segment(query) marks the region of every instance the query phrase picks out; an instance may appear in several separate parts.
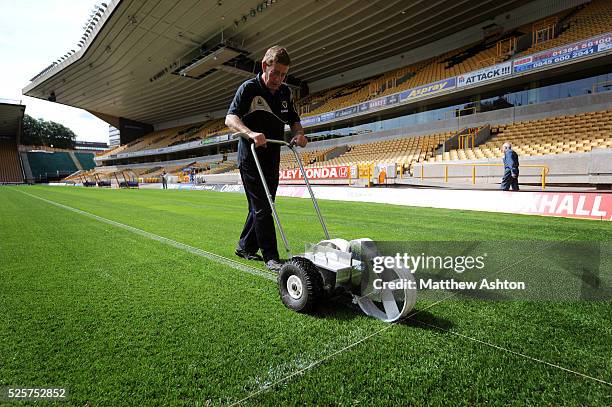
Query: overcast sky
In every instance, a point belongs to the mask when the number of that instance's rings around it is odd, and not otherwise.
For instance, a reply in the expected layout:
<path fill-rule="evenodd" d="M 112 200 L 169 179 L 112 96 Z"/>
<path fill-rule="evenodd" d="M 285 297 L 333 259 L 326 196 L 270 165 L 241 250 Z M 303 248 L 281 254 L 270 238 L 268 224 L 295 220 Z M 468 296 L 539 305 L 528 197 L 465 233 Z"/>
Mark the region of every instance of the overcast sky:
<path fill-rule="evenodd" d="M 90 11 L 99 2 L 92 0 L 0 0 L 0 99 L 11 99 L 19 101 L 26 105 L 26 114 L 36 118 L 42 118 L 63 124 L 75 132 L 78 140 L 108 142 L 108 124 L 95 117 L 86 111 L 22 95 L 21 90 L 28 84 L 29 80 L 54 61 L 72 49 L 76 50 Z"/>

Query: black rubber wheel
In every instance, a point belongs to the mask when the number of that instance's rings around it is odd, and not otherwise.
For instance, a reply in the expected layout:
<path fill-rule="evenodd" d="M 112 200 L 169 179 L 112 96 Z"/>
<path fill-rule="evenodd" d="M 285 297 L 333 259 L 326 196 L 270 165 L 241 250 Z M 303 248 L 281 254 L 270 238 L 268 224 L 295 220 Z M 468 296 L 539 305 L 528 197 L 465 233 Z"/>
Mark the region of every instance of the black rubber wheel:
<path fill-rule="evenodd" d="M 281 299 L 284 305 L 288 308 L 297 312 L 310 312 L 322 297 L 323 285 L 321 275 L 314 265 L 308 260 L 300 258 L 293 258 L 282 266 L 278 276 L 278 286 Z"/>

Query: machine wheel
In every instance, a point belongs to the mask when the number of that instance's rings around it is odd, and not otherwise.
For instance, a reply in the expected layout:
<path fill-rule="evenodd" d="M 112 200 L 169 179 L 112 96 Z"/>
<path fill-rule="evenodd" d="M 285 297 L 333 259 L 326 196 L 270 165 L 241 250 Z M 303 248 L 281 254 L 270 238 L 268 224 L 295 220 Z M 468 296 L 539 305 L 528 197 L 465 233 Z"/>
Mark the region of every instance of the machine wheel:
<path fill-rule="evenodd" d="M 293 258 L 282 266 L 278 276 L 278 284 L 280 297 L 284 305 L 288 308 L 298 312 L 308 312 L 315 306 L 322 295 L 323 289 L 323 284 L 321 276 L 318 270 L 310 261 L 300 258 Z"/>

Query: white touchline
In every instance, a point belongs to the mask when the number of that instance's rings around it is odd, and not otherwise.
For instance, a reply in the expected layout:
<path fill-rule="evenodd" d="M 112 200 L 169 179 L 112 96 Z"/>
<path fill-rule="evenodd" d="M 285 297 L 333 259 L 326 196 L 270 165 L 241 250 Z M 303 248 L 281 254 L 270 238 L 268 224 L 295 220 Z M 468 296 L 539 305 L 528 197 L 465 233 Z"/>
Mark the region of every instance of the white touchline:
<path fill-rule="evenodd" d="M 386 331 L 401 321 L 405 321 L 445 300 L 447 298 L 444 298 L 436 302 L 407 316 L 403 319 L 386 325 L 380 329 L 370 334 L 323 357 L 318 360 L 314 361 L 307 366 L 271 383 L 265 387 L 249 394 L 245 397 L 229 405 L 231 406 L 238 405 L 275 386 L 311 369 L 332 358 L 337 355 L 342 353 L 373 337 L 378 335 Z"/>
<path fill-rule="evenodd" d="M 228 266 L 235 269 L 254 275 L 262 277 L 272 281 L 276 281 L 276 277 L 256 268 L 245 265 L 237 261 L 191 246 L 143 230 L 78 209 L 22 191 L 18 191 L 24 194 L 52 205 L 77 213 L 131 232 L 155 241 L 157 241 L 188 252 Z"/>

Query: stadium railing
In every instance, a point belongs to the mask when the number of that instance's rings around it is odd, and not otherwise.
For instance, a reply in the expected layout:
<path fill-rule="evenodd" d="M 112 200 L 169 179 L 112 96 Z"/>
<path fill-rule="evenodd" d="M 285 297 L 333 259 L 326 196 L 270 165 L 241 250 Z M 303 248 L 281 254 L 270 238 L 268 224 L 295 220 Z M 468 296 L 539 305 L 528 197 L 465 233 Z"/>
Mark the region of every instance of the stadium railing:
<path fill-rule="evenodd" d="M 477 170 L 478 167 L 503 167 L 505 165 L 501 163 L 446 163 L 441 165 L 444 167 L 444 175 L 443 179 L 445 183 L 449 183 L 449 168 L 467 167 L 471 167 L 471 181 L 474 186 L 476 184 Z M 541 185 L 542 189 L 544 190 L 546 186 L 546 177 L 549 172 L 549 168 L 547 165 L 531 164 L 520 165 L 520 169 L 527 168 L 533 168 L 540 169 Z M 420 180 L 431 179 L 437 179 L 440 177 L 429 177 L 425 176 L 425 163 L 420 163 L 420 173 L 418 177 Z"/>

